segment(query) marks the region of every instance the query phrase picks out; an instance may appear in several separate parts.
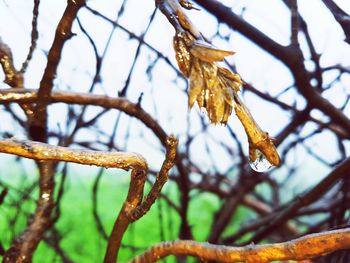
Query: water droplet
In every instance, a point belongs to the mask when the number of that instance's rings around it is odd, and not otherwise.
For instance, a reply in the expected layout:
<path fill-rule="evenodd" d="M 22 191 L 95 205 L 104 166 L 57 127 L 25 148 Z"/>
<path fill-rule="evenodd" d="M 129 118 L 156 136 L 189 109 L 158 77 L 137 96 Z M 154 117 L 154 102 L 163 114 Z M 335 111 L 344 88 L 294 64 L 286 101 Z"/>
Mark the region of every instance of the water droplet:
<path fill-rule="evenodd" d="M 265 172 L 270 168 L 273 166 L 260 151 L 256 149 L 256 157 L 257 157 L 255 161 L 249 160 L 250 167 L 255 171 L 258 172 Z"/>

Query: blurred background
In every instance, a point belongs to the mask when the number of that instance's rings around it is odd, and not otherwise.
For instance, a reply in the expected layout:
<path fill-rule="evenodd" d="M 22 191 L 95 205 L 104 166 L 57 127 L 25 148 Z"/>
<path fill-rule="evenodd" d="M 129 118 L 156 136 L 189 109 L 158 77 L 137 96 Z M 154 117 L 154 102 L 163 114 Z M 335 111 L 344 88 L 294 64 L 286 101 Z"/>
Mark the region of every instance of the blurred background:
<path fill-rule="evenodd" d="M 120 259 L 124 261 L 140 253 L 151 245 L 161 241 L 183 238 L 222 244 L 237 245 L 252 242 L 272 242 L 288 240 L 304 234 L 330 229 L 349 221 L 350 180 L 348 172 L 322 196 L 301 209 L 273 231 L 256 239 L 256 233 L 264 227 L 264 223 L 304 193 L 311 190 L 350 154 L 350 126 L 336 121 L 333 115 L 315 106 L 303 92 L 310 87 L 347 119 L 350 115 L 350 42 L 345 39 L 350 33 L 344 29 L 327 2 L 335 3 L 350 19 L 350 2 L 346 0 L 331 1 L 313 0 L 297 2 L 298 31 L 297 39 L 302 55 L 299 59 L 304 68 L 294 68 L 246 34 L 242 33 L 242 28 L 225 24 L 218 12 L 202 5 L 205 1 L 194 1 L 199 10 L 189 10 L 185 12 L 206 38 L 219 48 L 236 51 L 221 64 L 234 70 L 247 84 L 242 89 L 241 96 L 259 125 L 276 140 L 283 165 L 261 174 L 252 171 L 248 162 L 248 142 L 243 128 L 233 113 L 227 125 L 211 125 L 204 111 L 196 106 L 189 110 L 187 104 L 187 81 L 181 74 L 176 63 L 172 42 L 174 29 L 161 12 L 155 8 L 155 1 L 119 0 L 114 1 L 88 0 L 86 6 L 80 10 L 72 28 L 74 35 L 64 46 L 53 89 L 122 97 L 138 104 L 158 122 L 167 134 L 174 134 L 179 140 L 179 152 L 185 171 L 179 172 L 178 166 L 172 169 L 170 178 L 157 202 L 146 216 L 132 224 L 124 238 Z M 104 169 L 61 163 L 55 176 L 56 185 L 56 223 L 45 235 L 34 257 L 36 262 L 76 262 L 100 262 L 104 256 L 107 238 L 128 190 L 129 173 L 116 169 Z M 69 147 L 113 151 L 130 151 L 142 154 L 149 163 L 148 189 L 164 159 L 164 149 L 158 136 L 139 120 L 119 111 L 100 107 L 71 105 L 57 103 L 49 106 L 48 130 L 50 144 L 56 145 L 66 138 L 73 140 Z M 38 172 L 33 160 L 0 154 L 0 189 L 8 189 L 8 193 L 0 207 L 0 240 L 2 247 L 8 248 L 15 237 L 22 232 L 35 208 L 38 191 Z M 284 47 L 290 45 L 292 36 L 291 7 L 289 1 L 278 0 L 220 1 L 231 12 L 259 30 L 270 40 Z M 20 68 L 27 55 L 31 42 L 33 11 L 33 1 L 0 0 L 0 37 L 11 49 L 16 69 Z M 66 1 L 41 1 L 39 8 L 37 45 L 24 76 L 24 88 L 37 89 L 43 74 L 57 25 L 66 7 Z M 26 139 L 25 114 L 17 104 L 0 104 L 0 137 Z M 297 70 L 306 72 L 308 87 L 300 86 Z M 0 69 L 0 89 L 9 89 L 4 74 Z M 176 258 L 170 258 L 165 262 L 173 262 Z"/>

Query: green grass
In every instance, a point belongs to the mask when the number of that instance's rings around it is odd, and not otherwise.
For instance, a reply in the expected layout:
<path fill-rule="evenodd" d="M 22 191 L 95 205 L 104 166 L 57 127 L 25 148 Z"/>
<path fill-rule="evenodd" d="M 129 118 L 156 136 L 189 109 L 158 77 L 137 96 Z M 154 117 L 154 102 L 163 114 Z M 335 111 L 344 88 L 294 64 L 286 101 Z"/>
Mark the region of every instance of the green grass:
<path fill-rule="evenodd" d="M 80 174 L 79 175 L 70 173 L 67 179 L 65 191 L 61 204 L 61 215 L 55 226 L 63 236 L 60 245 L 74 262 L 102 262 L 107 242 L 102 238 L 97 229 L 92 212 L 92 189 L 95 176 Z M 157 201 L 146 215 L 130 226 L 123 239 L 123 244 L 146 248 L 161 241 L 163 236 L 165 240 L 172 240 L 177 239 L 180 220 L 178 214 L 163 201 Z M 129 177 L 127 173 L 112 170 L 103 176 L 99 186 L 98 199 L 98 211 L 106 232 L 110 232 L 126 195 L 128 189 Z M 209 232 L 214 212 L 219 208 L 220 200 L 214 195 L 192 191 L 189 212 L 189 221 L 193 231 L 195 239 L 199 241 L 205 241 Z M 8 218 L 12 218 L 17 209 L 5 205 L 16 198 L 16 192 L 10 192 L 11 198 L 5 200 L 5 204 L 0 207 L 0 225 L 1 241 L 6 249 L 10 244 L 12 236 L 8 234 Z M 33 262 L 61 262 L 59 257 L 45 242 L 41 242 L 34 256 Z M 177 189 L 174 184 L 168 183 L 162 191 L 175 203 L 179 204 Z M 119 255 L 119 261 L 124 262 L 144 250 L 133 252 L 128 248 L 122 248 Z M 21 204 L 26 213 L 32 213 L 36 207 L 34 201 Z M 16 226 L 16 235 L 26 226 L 26 216 L 22 215 Z M 232 220 L 243 220 L 246 214 L 245 210 L 240 209 L 239 215 Z M 165 262 L 175 262 L 174 257 L 168 257 Z M 11 178 L 12 184 L 19 185 L 18 180 Z M 36 199 L 37 191 L 32 193 L 32 199 Z M 237 227 L 230 227 L 229 233 Z M 150 188 L 146 187 L 145 194 Z M 188 262 L 195 262 L 189 258 Z M 21 184 L 28 184 L 29 181 Z M 163 228 L 163 233 L 159 230 Z"/>

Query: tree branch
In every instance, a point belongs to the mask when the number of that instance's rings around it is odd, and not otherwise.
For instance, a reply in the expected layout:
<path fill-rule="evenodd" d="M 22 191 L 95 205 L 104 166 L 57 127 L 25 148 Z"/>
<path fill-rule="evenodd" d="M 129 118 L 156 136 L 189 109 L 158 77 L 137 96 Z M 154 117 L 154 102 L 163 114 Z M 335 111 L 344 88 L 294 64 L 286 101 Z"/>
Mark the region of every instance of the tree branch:
<path fill-rule="evenodd" d="M 128 226 L 133 222 L 145 215 L 158 197 L 163 186 L 166 182 L 168 178 L 168 172 L 174 164 L 176 154 L 177 140 L 171 135 L 166 141 L 166 157 L 153 185 L 149 193 L 143 201 L 141 202 L 143 194 L 143 189 L 146 177 L 142 177 L 142 180 L 135 180 L 142 175 L 136 172 L 131 175 L 132 180 L 131 180 L 127 197 L 116 221 L 109 239 L 107 249 L 104 260 L 104 263 L 115 263 L 117 259 L 118 253 L 121 243 L 122 238 Z"/>
<path fill-rule="evenodd" d="M 33 15 L 32 24 L 31 43 L 28 54 L 25 60 L 22 65 L 22 67 L 20 71 L 22 74 L 25 73 L 26 70 L 28 66 L 28 64 L 32 57 L 34 51 L 37 45 L 38 34 L 37 25 L 38 18 L 39 12 L 39 8 L 40 0 L 34 0 Z"/>
<path fill-rule="evenodd" d="M 291 16 L 291 45 L 294 47 L 298 47 L 299 45 L 298 37 L 299 27 L 299 20 L 298 9 L 297 0 L 289 0 L 290 4 Z"/>
<path fill-rule="evenodd" d="M 135 192 L 142 192 L 146 174 L 148 168 L 146 160 L 140 155 L 131 153 L 86 151 L 70 149 L 65 147 L 55 146 L 37 142 L 29 141 L 20 141 L 13 139 L 0 140 L 0 152 L 12 154 L 32 159 L 38 160 L 38 162 L 45 162 L 45 165 L 39 165 L 39 169 L 44 169 L 44 171 L 39 170 L 41 175 L 40 184 L 40 195 L 36 212 L 33 221 L 25 232 L 13 243 L 11 247 L 4 256 L 4 262 L 30 262 L 33 253 L 43 234 L 50 222 L 50 216 L 53 204 L 53 179 L 52 175 L 55 166 L 53 161 L 64 161 L 82 164 L 101 166 L 107 168 L 112 168 L 133 169 L 133 175 L 136 173 L 143 176 L 133 177 L 138 182 L 140 189 L 134 188 Z"/>
<path fill-rule="evenodd" d="M 108 109 L 115 109 L 120 110 L 131 116 L 135 117 L 143 122 L 146 126 L 150 128 L 159 139 L 162 144 L 165 145 L 167 134 L 152 116 L 150 115 L 137 105 L 124 98 L 116 98 L 100 95 L 88 94 L 66 91 L 53 91 L 50 96 L 49 103 L 58 103 L 60 102 L 68 104 L 91 105 L 99 106 Z M 36 90 L 24 89 L 8 90 L 0 91 L 0 103 L 34 103 L 39 100 L 38 91 Z"/>
<path fill-rule="evenodd" d="M 121 244 L 121 240 L 129 224 L 143 216 L 147 212 L 158 197 L 163 186 L 167 180 L 169 171 L 174 163 L 176 154 L 177 140 L 172 136 L 167 139 L 166 144 L 167 154 L 160 171 L 153 186 L 143 202 L 141 202 L 143 195 L 143 189 L 148 169 L 146 160 L 140 154 L 117 152 L 102 152 L 71 149 L 66 147 L 54 146 L 42 143 L 30 141 L 20 141 L 13 139 L 0 140 L 0 152 L 12 154 L 19 156 L 41 161 L 63 161 L 89 165 L 95 165 L 107 168 L 119 168 L 127 170 L 132 169 L 130 185 L 128 195 L 121 210 L 117 219 L 110 237 L 104 262 L 115 262 Z M 17 243 L 4 255 L 4 262 L 13 262 L 14 259 L 10 252 L 14 251 L 17 247 Z M 47 192 L 45 187 L 41 187 L 41 197 L 51 205 L 49 197 L 53 193 Z M 23 262 L 29 262 L 31 257 L 26 250 L 32 251 L 31 243 L 29 249 L 25 247 L 25 251 L 20 255 L 25 255 Z M 36 238 L 40 240 L 41 234 L 35 235 L 35 231 L 28 231 L 28 235 L 30 235 L 31 239 Z M 38 227 L 37 231 L 42 231 L 42 228 Z M 42 217 L 38 212 L 35 216 Z"/>
<path fill-rule="evenodd" d="M 66 147 L 54 146 L 43 143 L 26 140 L 6 139 L 4 140 L 0 140 L 0 152 L 5 153 L 12 154 L 23 157 L 43 161 L 53 161 L 51 160 L 70 162 L 87 165 L 94 165 L 106 168 L 119 168 L 127 170 L 130 169 L 135 169 L 145 171 L 148 169 L 146 160 L 140 155 L 135 153 L 115 152 L 92 151 L 72 149 Z"/>
<path fill-rule="evenodd" d="M 230 247 L 192 241 L 180 241 L 164 242 L 154 246 L 139 256 L 130 261 L 132 263 L 149 263 L 158 261 L 160 259 L 170 255 L 191 255 L 206 260 L 213 260 L 223 262 L 230 262 L 265 263 L 277 260 L 297 260 L 310 259 L 317 256 L 330 253 L 336 250 L 350 248 L 350 227 L 344 229 L 331 231 L 309 235 L 283 243 L 270 244 L 266 245 L 250 245 L 243 247 Z"/>
<path fill-rule="evenodd" d="M 23 75 L 15 69 L 13 61 L 13 58 L 11 50 L 9 46 L 3 42 L 1 38 L 0 39 L 0 62 L 4 72 L 5 78 L 4 82 L 13 88 L 22 88 L 23 86 Z"/>
<path fill-rule="evenodd" d="M 346 42 L 349 44 L 350 44 L 350 15 L 344 12 L 334 1 L 330 0 L 322 0 L 324 4 L 325 4 L 336 20 L 340 25 L 342 28 L 346 38 L 345 41 Z"/>
<path fill-rule="evenodd" d="M 56 77 L 57 68 L 59 63 L 65 42 L 73 36 L 71 30 L 72 24 L 75 19 L 78 12 L 85 4 L 85 0 L 68 0 L 66 9 L 57 27 L 54 40 L 49 52 L 47 60 L 47 64 L 42 78 L 40 84 L 38 95 L 39 99 L 33 111 L 33 114 L 29 120 L 29 136 L 36 141 L 47 142 L 47 110 L 46 108 L 49 102 L 50 94 L 53 88 L 54 80 Z"/>

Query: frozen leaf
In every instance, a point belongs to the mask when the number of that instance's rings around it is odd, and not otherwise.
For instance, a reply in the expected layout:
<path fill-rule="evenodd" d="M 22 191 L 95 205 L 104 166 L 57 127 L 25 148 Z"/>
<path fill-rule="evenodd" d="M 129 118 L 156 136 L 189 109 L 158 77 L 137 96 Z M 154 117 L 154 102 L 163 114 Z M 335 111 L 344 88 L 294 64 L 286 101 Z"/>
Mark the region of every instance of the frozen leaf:
<path fill-rule="evenodd" d="M 233 93 L 238 91 L 241 84 L 240 77 L 227 69 L 219 67 L 215 61 L 221 60 L 235 52 L 230 51 L 220 50 L 200 39 L 196 39 L 188 31 L 177 33 L 174 39 L 174 47 L 176 54 L 176 59 L 180 69 L 185 76 L 189 78 L 188 101 L 189 108 L 192 108 L 196 100 L 200 108 L 205 108 L 209 118 L 212 123 L 227 123 L 229 117 L 232 112 L 233 102 Z"/>
<path fill-rule="evenodd" d="M 190 54 L 186 46 L 185 42 L 182 38 L 174 37 L 173 43 L 175 51 L 176 57 L 177 62 L 180 69 L 184 76 L 189 77 L 190 71 Z"/>
<path fill-rule="evenodd" d="M 201 34 L 194 26 L 183 12 L 175 4 L 176 2 L 172 2 L 178 21 L 181 26 L 181 30 L 177 30 L 176 36 L 174 38 L 174 46 L 176 54 L 176 59 L 182 73 L 189 79 L 188 100 L 189 107 L 192 108 L 196 100 L 200 109 L 205 108 L 211 123 L 216 124 L 221 123 L 226 125 L 234 107 L 237 116 L 241 122 L 247 135 L 249 143 L 249 154 L 251 164 L 254 170 L 262 171 L 267 167 L 271 165 L 278 166 L 281 162 L 277 151 L 272 141 L 266 132 L 260 129 L 248 109 L 238 96 L 242 82 L 240 76 L 231 72 L 231 71 L 218 65 L 216 61 L 221 61 L 226 57 L 235 53 L 233 52 L 219 49 L 204 40 Z"/>
<path fill-rule="evenodd" d="M 189 96 L 188 100 L 189 108 L 192 108 L 197 98 L 201 93 L 201 91 L 203 87 L 203 76 L 201 68 L 199 64 L 198 60 L 193 60 L 192 69 L 190 75 L 190 81 L 188 95 Z"/>
<path fill-rule="evenodd" d="M 204 61 L 209 62 L 221 61 L 226 57 L 234 54 L 234 52 L 232 51 L 222 50 L 217 48 L 212 45 L 201 40 L 196 40 L 192 45 L 190 49 L 190 53 L 196 57 Z"/>

